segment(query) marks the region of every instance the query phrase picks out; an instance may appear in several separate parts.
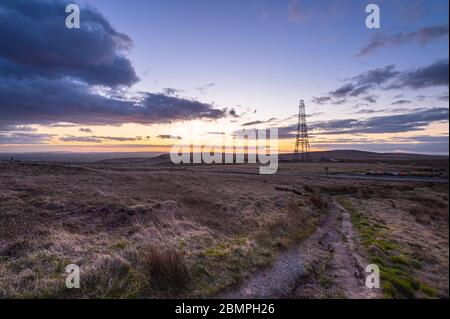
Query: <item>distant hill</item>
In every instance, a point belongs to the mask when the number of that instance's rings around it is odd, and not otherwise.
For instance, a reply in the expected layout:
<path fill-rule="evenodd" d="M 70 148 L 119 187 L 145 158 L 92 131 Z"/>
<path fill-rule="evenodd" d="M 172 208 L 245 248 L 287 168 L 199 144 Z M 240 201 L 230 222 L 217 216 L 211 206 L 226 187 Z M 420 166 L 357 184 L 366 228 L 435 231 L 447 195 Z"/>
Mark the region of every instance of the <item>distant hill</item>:
<path fill-rule="evenodd" d="M 102 152 L 88 153 L 66 152 L 30 152 L 28 153 L 0 153 L 0 160 L 10 160 L 11 158 L 22 161 L 53 162 L 92 162 L 110 159 L 135 158 L 150 158 L 158 156 L 162 154 L 161 152 L 157 153 L 149 152 Z"/>
<path fill-rule="evenodd" d="M 449 157 L 447 156 L 404 153 L 381 153 L 351 150 L 335 150 L 331 151 L 310 152 L 313 162 L 322 162 L 320 161 L 329 162 L 335 161 L 346 162 L 367 162 L 390 161 L 412 161 L 410 162 L 419 161 L 448 161 Z M 171 164 L 170 155 L 166 153 L 161 155 L 150 158 L 122 158 L 99 161 L 102 163 L 122 163 L 126 161 L 129 164 L 136 163 L 134 164 L 146 163 L 154 165 Z M 280 162 L 288 162 L 293 160 L 293 153 L 287 154 L 280 154 L 279 159 Z"/>
<path fill-rule="evenodd" d="M 89 162 L 112 163 L 123 163 L 123 162 L 139 164 L 140 163 L 163 164 L 170 163 L 170 157 L 168 153 L 138 152 L 83 153 L 61 152 L 53 153 L 0 153 L 0 160 L 8 160 L 12 158 L 23 161 L 64 162 Z M 329 151 L 311 152 L 310 154 L 313 161 L 328 161 L 363 162 L 386 161 L 412 161 L 435 160 L 448 160 L 449 156 L 430 155 L 403 153 L 381 153 L 351 150 L 333 150 Z M 288 162 L 293 160 L 293 153 L 285 153 L 279 155 L 279 160 Z"/>

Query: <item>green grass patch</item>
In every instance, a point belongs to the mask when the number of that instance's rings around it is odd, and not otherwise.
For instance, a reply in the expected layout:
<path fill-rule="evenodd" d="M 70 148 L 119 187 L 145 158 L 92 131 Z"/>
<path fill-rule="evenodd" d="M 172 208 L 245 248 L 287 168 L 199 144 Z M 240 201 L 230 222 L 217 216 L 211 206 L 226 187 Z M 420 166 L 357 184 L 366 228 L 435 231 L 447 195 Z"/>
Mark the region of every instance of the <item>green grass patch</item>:
<path fill-rule="evenodd" d="M 389 227 L 373 220 L 366 215 L 357 211 L 349 200 L 339 196 L 338 201 L 350 214 L 352 223 L 360 236 L 362 245 L 367 248 L 368 260 L 372 263 L 377 264 L 380 268 L 380 277 L 384 296 L 387 298 L 416 298 L 422 295 L 433 297 L 437 295 L 436 290 L 419 281 L 414 278 L 414 270 L 422 267 L 421 263 L 407 254 L 398 243 L 389 236 Z"/>
<path fill-rule="evenodd" d="M 319 210 L 306 214 L 300 201 L 289 206 L 286 210 L 276 215 L 267 216 L 266 220 L 261 222 L 258 228 L 247 236 L 240 236 L 228 239 L 205 248 L 201 253 L 190 259 L 194 261 L 191 265 L 192 280 L 196 285 L 194 293 L 194 297 L 210 297 L 215 295 L 220 291 L 235 284 L 259 268 L 270 264 L 279 252 L 310 236 L 316 230 L 319 220 Z"/>

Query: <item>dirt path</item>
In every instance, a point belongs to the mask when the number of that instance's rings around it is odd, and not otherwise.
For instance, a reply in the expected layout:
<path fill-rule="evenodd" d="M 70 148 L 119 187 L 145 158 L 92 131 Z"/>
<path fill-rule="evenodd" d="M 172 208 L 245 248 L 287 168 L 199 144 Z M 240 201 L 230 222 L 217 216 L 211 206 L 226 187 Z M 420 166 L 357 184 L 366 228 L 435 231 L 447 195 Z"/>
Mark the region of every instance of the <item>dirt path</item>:
<path fill-rule="evenodd" d="M 379 292 L 365 288 L 365 274 L 364 269 L 367 264 L 361 256 L 356 253 L 355 242 L 356 235 L 352 227 L 349 214 L 333 200 L 329 213 L 316 232 L 299 246 L 282 253 L 279 256 L 271 266 L 256 273 L 240 285 L 220 294 L 217 298 L 236 298 L 240 299 L 251 298 L 374 298 L 379 297 Z"/>

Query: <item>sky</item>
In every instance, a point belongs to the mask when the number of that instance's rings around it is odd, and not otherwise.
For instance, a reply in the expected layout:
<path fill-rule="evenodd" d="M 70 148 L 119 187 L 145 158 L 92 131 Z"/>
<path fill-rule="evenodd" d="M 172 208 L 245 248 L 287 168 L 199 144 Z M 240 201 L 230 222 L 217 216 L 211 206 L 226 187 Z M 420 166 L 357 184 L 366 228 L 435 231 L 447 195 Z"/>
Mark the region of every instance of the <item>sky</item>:
<path fill-rule="evenodd" d="M 235 0 L 221 1 L 191 0 L 187 1 L 89 0 L 75 2 L 81 6 L 80 29 L 67 29 L 65 25 L 67 0 L 1 0 L 0 5 L 0 146 L 0 152 L 71 151 L 75 152 L 168 151 L 172 144 L 186 140 L 194 131 L 199 132 L 207 143 L 215 144 L 243 129 L 278 128 L 280 152 L 292 152 L 294 145 L 299 99 L 305 100 L 311 150 L 350 149 L 383 152 L 409 152 L 431 154 L 448 154 L 448 56 L 448 0 L 337 1 L 321 0 Z M 367 29 L 365 8 L 370 2 L 380 6 L 380 29 Z"/>

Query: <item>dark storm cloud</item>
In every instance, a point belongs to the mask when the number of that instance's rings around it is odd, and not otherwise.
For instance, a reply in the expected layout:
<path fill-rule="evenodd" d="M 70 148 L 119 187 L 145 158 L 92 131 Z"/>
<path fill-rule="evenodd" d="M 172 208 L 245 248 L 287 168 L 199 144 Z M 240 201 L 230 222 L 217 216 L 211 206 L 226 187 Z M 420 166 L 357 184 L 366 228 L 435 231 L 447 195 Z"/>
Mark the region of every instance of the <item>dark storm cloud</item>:
<path fill-rule="evenodd" d="M 417 43 L 421 45 L 424 45 L 434 40 L 441 38 L 448 37 L 449 31 L 448 24 L 435 26 L 425 27 L 412 32 L 406 33 L 399 33 L 391 35 L 387 35 L 379 34 L 373 37 L 369 44 L 360 50 L 356 55 L 359 56 L 363 56 L 373 52 L 381 48 L 399 46 L 405 44 L 413 43 Z"/>
<path fill-rule="evenodd" d="M 211 105 L 192 100 L 183 99 L 160 94 L 142 93 L 133 100 L 113 98 L 105 95 L 94 94 L 88 85 L 80 83 L 74 83 L 69 80 L 50 80 L 41 78 L 25 81 L 13 80 L 3 81 L 0 77 L 0 108 L 2 113 L 0 124 L 12 124 L 16 125 L 33 124 L 40 124 L 47 125 L 60 122 L 73 123 L 83 125 L 116 125 L 124 123 L 136 123 L 145 124 L 169 122 L 179 120 L 188 120 L 197 118 L 216 119 L 226 115 L 226 110 L 213 109 Z"/>
<path fill-rule="evenodd" d="M 217 119 L 229 115 L 234 116 L 234 110 L 218 109 L 213 109 L 210 104 L 202 103 L 195 100 L 191 100 L 158 94 L 148 93 L 144 93 L 144 98 L 142 102 L 142 107 L 139 107 L 139 111 L 140 115 L 148 119 L 144 122 L 151 120 L 158 122 L 167 122 L 170 120 L 189 120 L 197 118 L 212 119 Z M 139 119 L 135 118 L 133 122 L 139 122 Z"/>
<path fill-rule="evenodd" d="M 30 1 L 20 0 L 5 0 L 0 2 L 0 127 L 36 124 L 52 126 L 64 123 L 63 125 L 120 125 L 124 123 L 150 124 L 193 119 L 216 119 L 234 114 L 226 109 L 215 109 L 212 105 L 173 96 L 174 90 L 156 94 L 144 92 L 136 94 L 127 91 L 129 86 L 138 80 L 131 62 L 125 56 L 126 50 L 131 47 L 132 41 L 128 36 L 115 30 L 101 14 L 90 6 L 81 8 L 81 28 L 69 30 L 65 26 L 65 7 L 68 2 L 64 0 Z"/>
<path fill-rule="evenodd" d="M 130 85 L 137 82 L 138 78 L 130 61 L 122 53 L 133 44 L 127 35 L 117 32 L 101 14 L 91 7 L 82 7 L 82 21 L 80 29 L 72 30 L 65 27 L 65 8 L 68 2 L 63 0 L 53 1 L 3 0 L 0 4 L 0 60 L 0 66 L 3 76 L 17 77 L 19 78 L 39 75 L 51 78 L 63 78 L 69 76 L 77 78 L 87 83 L 92 84 L 112 86 L 121 85 Z"/>

